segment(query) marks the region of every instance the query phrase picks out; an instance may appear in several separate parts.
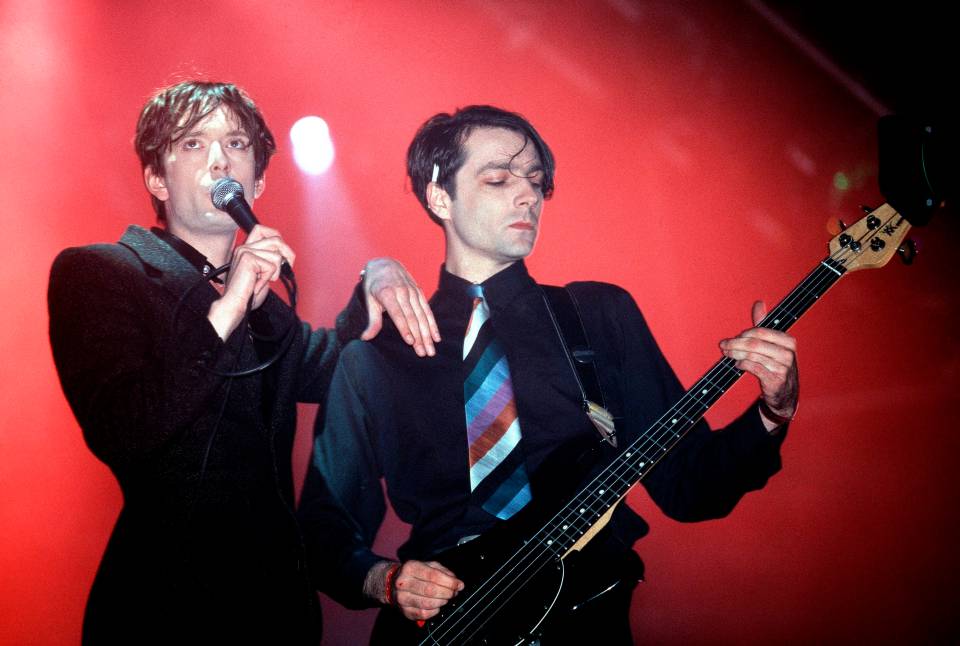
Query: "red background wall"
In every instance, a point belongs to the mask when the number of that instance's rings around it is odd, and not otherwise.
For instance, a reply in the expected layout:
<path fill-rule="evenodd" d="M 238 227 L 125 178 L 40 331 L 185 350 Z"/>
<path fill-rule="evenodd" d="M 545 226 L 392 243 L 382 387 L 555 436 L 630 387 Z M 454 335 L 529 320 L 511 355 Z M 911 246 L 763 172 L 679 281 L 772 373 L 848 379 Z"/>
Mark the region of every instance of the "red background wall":
<path fill-rule="evenodd" d="M 418 124 L 434 112 L 481 101 L 527 114 L 549 141 L 559 159 L 557 194 L 546 210 L 542 238 L 529 266 L 543 283 L 588 278 L 619 283 L 633 293 L 681 378 L 691 384 L 718 356 L 715 342 L 747 326 L 752 298 L 776 301 L 825 255 L 827 218 L 858 219 L 860 203 L 877 204 L 875 115 L 746 5 L 703 2 L 330 2 L 117 3 L 8 0 L 0 6 L 0 200 L 3 279 L 0 283 L 0 528 L 0 643 L 76 644 L 87 590 L 122 500 L 108 469 L 89 454 L 58 385 L 46 335 L 45 289 L 49 264 L 62 247 L 117 239 L 127 223 L 153 224 L 131 140 L 137 112 L 154 88 L 195 74 L 240 83 L 258 100 L 281 144 L 257 210 L 261 219 L 281 229 L 297 250 L 303 316 L 329 326 L 367 257 L 396 255 L 432 292 L 442 251 L 440 231 L 425 217 L 404 183 L 403 153 Z M 637 546 L 648 565 L 648 580 L 634 596 L 633 619 L 637 638 L 650 643 L 879 642 L 956 640 L 958 513 L 956 391 L 960 366 L 953 247 L 959 239 L 957 223 L 942 217 L 916 234 L 923 248 L 919 262 L 849 275 L 798 326 L 803 402 L 783 453 L 785 470 L 725 520 L 683 526 L 662 517 L 641 491 L 629 499 L 654 528 Z M 321 114 L 330 124 L 338 155 L 332 171 L 319 179 L 301 175 L 290 158 L 289 126 L 303 114 Z M 357 643 L 371 616 L 327 605 L 327 644 Z M 727 421 L 755 396 L 755 385 L 744 382 L 709 414 L 714 424 Z M 295 465 L 305 469 L 313 410 L 304 409 Z M 391 522 L 382 540 L 387 549 L 400 541 L 403 529 Z"/>

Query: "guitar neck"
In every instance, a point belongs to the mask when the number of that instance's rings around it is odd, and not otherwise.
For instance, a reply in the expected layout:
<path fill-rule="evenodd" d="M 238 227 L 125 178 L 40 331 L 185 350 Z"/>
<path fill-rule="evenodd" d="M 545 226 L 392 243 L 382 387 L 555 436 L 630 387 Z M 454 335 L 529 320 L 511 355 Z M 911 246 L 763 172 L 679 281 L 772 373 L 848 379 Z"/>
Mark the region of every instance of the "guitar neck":
<path fill-rule="evenodd" d="M 631 485 L 644 477 L 661 458 L 684 436 L 742 375 L 743 371 L 736 368 L 734 359 L 723 358 L 718 361 L 658 420 L 649 428 L 628 448 L 619 457 L 620 464 L 613 463 L 607 470 L 630 479 Z M 785 332 L 846 273 L 843 265 L 827 257 L 756 326 Z M 588 487 L 582 493 L 589 496 Z"/>
<path fill-rule="evenodd" d="M 634 484 L 641 480 L 702 418 L 705 413 L 743 374 L 732 359 L 723 358 L 712 367 L 668 410 L 590 482 L 541 529 L 536 538 L 547 554 L 561 557 L 571 548 L 583 546 L 609 518 L 608 514 Z M 911 226 L 891 207 L 884 204 L 830 242 L 830 253 L 775 307 L 763 319 L 757 326 L 785 332 L 848 271 L 878 267 L 887 263 Z"/>
<path fill-rule="evenodd" d="M 669 409 L 587 485 L 541 529 L 536 537 L 547 552 L 560 557 L 578 543 L 604 515 L 616 505 L 633 485 L 642 479 L 702 418 L 706 412 L 743 374 L 732 359 L 723 358 L 715 364 Z M 757 326 L 785 332 L 831 287 L 847 272 L 842 263 L 828 257 L 821 261 Z"/>

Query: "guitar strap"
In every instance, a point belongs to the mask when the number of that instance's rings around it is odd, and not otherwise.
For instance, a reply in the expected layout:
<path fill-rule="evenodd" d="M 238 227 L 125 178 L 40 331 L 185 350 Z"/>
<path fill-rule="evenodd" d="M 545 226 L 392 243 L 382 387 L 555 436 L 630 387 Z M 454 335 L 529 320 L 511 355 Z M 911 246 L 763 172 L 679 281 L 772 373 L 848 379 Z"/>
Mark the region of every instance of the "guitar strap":
<path fill-rule="evenodd" d="M 617 446 L 616 433 L 613 417 L 607 410 L 596 368 L 596 355 L 589 343 L 576 300 L 568 288 L 559 286 L 541 285 L 541 290 L 546 307 L 564 353 L 580 391 L 583 409 L 594 424 L 603 439 L 613 446 Z"/>

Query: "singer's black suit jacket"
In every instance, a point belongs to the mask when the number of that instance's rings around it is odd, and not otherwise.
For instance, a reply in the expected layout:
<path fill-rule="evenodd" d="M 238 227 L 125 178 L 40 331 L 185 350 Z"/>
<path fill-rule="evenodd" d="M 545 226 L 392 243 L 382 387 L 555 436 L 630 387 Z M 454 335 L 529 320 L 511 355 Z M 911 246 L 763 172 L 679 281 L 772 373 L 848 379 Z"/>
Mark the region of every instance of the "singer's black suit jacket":
<path fill-rule="evenodd" d="M 361 327 L 365 313 L 357 297 L 338 321 L 338 330 L 311 330 L 296 319 L 297 332 L 288 351 L 270 369 L 249 377 L 226 379 L 211 372 L 249 366 L 274 353 L 276 342 L 256 342 L 241 328 L 223 343 L 205 317 L 210 304 L 218 295 L 208 283 L 191 289 L 201 274 L 169 245 L 142 227 L 131 226 L 119 243 L 67 249 L 53 263 L 49 289 L 50 335 L 53 354 L 64 391 L 93 453 L 111 468 L 120 485 L 125 501 L 92 587 L 84 623 L 84 643 L 317 643 L 320 616 L 305 572 L 302 541 L 294 515 L 291 457 L 296 419 L 295 401 L 319 401 L 326 391 L 341 345 Z M 255 331 L 284 330 L 292 311 L 273 294 L 250 319 Z"/>

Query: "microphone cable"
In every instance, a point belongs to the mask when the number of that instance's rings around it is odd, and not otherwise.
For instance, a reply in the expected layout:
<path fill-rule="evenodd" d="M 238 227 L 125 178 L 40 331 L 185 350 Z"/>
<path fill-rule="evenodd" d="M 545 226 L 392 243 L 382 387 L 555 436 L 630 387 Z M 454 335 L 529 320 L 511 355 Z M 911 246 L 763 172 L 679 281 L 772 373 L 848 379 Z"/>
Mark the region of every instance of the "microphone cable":
<path fill-rule="evenodd" d="M 289 315 L 285 328 L 273 334 L 261 334 L 249 325 L 249 318 L 252 311 L 253 294 L 248 301 L 246 311 L 238 326 L 246 326 L 249 334 L 253 339 L 266 343 L 280 343 L 276 352 L 261 363 L 245 369 L 225 371 L 210 367 L 202 366 L 210 373 L 223 377 L 245 377 L 261 372 L 277 362 L 288 350 L 297 331 L 296 309 L 298 290 L 296 280 L 292 270 L 280 273 L 280 280 L 284 287 L 288 297 Z M 177 329 L 186 299 L 199 287 L 229 271 L 232 264 L 228 262 L 205 276 L 202 276 L 196 281 L 182 294 L 175 307 L 173 317 L 173 329 Z"/>
<path fill-rule="evenodd" d="M 297 332 L 296 306 L 297 302 L 297 285 L 292 269 L 279 277 L 288 295 L 289 316 L 286 328 L 271 335 L 260 334 L 249 325 L 248 320 L 252 310 L 253 294 L 248 301 L 245 313 L 237 327 L 247 326 L 247 334 L 243 334 L 240 340 L 231 370 L 224 371 L 202 366 L 208 372 L 226 379 L 226 386 L 216 417 L 205 446 L 195 491 L 198 498 L 204 485 L 209 459 L 230 395 L 234 378 L 250 376 L 265 370 L 278 361 L 288 350 Z M 280 342 L 278 349 L 272 356 L 255 366 L 244 369 L 237 369 L 247 342 L 248 334 L 252 339 L 268 343 Z M 227 263 L 208 274 L 200 277 L 182 294 L 175 307 L 173 315 L 173 330 L 177 329 L 186 299 L 194 290 L 225 273 L 230 269 L 231 263 Z M 187 513 L 187 521 L 188 525 L 192 522 L 196 500 L 189 502 Z"/>

